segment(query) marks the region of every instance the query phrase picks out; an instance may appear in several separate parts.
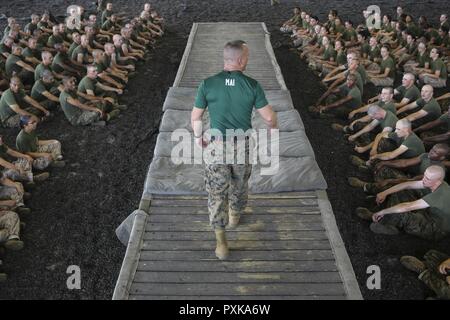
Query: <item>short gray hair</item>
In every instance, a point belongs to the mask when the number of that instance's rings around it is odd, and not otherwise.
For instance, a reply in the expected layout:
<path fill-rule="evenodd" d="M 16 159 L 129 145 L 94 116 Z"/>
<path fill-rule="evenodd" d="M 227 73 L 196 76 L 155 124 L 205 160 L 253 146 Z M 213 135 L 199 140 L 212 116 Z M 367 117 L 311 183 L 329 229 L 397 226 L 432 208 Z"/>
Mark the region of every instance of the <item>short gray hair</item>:
<path fill-rule="evenodd" d="M 370 105 L 368 109 L 367 114 L 372 117 L 373 117 L 376 113 L 381 112 L 379 111 L 383 109 L 377 105 L 373 105 L 375 104 L 371 105 Z"/>
<path fill-rule="evenodd" d="M 242 55 L 244 51 L 244 46 L 246 46 L 246 42 L 242 40 L 235 40 L 233 41 L 227 42 L 224 47 L 224 60 L 226 61 L 233 62 L 238 60 Z"/>

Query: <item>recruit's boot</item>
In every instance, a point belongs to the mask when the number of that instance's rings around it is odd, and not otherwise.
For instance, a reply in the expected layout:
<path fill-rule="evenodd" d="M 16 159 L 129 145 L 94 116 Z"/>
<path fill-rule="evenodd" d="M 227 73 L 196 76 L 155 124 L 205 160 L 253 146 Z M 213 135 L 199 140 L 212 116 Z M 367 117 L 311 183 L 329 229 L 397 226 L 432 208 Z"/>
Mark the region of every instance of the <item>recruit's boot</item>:
<path fill-rule="evenodd" d="M 356 213 L 358 217 L 364 220 L 372 221 L 372 217 L 374 213 L 369 210 L 366 208 L 362 207 L 358 207 L 356 210 Z"/>
<path fill-rule="evenodd" d="M 230 211 L 229 214 L 229 220 L 228 227 L 231 229 L 233 229 L 237 227 L 239 223 L 240 219 L 240 215 L 233 211 Z"/>
<path fill-rule="evenodd" d="M 6 241 L 4 244 L 5 249 L 12 251 L 18 251 L 23 249 L 24 245 L 25 244 L 21 241 L 17 239 L 13 239 Z"/>
<path fill-rule="evenodd" d="M 353 155 L 349 157 L 351 163 L 354 165 L 358 167 L 361 166 L 365 166 L 367 162 L 362 159 L 356 156 Z"/>
<path fill-rule="evenodd" d="M 106 120 L 107 122 L 115 118 L 120 114 L 120 110 L 116 109 L 112 111 L 107 114 Z"/>
<path fill-rule="evenodd" d="M 54 161 L 51 163 L 51 167 L 56 168 L 61 168 L 65 166 L 66 165 L 65 161 L 59 160 L 61 161 Z"/>
<path fill-rule="evenodd" d="M 396 227 L 379 223 L 371 223 L 370 228 L 371 231 L 377 234 L 390 235 L 396 235 L 400 232 L 399 231 Z"/>
<path fill-rule="evenodd" d="M 356 188 L 364 188 L 364 187 L 366 184 L 367 183 L 363 181 L 358 178 L 354 177 L 349 177 L 348 180 L 349 185 Z"/>
<path fill-rule="evenodd" d="M 229 253 L 228 246 L 226 238 L 225 230 L 215 230 L 216 240 L 216 248 L 215 253 L 217 258 L 221 260 L 223 260 L 227 258 Z"/>
<path fill-rule="evenodd" d="M 400 261 L 403 266 L 409 270 L 410 270 L 419 274 L 423 272 L 426 268 L 425 264 L 421 261 L 415 257 L 411 256 L 402 256 L 400 259 Z"/>
<path fill-rule="evenodd" d="M 49 178 L 50 176 L 51 175 L 47 172 L 44 172 L 33 176 L 33 180 L 36 182 L 41 182 Z"/>

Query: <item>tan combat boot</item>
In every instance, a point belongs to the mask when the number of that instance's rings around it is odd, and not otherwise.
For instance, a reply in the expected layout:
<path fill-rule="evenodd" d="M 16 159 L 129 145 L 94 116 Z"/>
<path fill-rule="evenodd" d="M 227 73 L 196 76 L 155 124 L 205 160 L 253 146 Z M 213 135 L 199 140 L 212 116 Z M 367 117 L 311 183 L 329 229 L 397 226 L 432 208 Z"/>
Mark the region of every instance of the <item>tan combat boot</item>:
<path fill-rule="evenodd" d="M 216 240 L 216 248 L 215 253 L 217 258 L 221 260 L 223 260 L 227 258 L 229 253 L 228 246 L 225 233 L 225 230 L 215 230 Z"/>
<path fill-rule="evenodd" d="M 233 229 L 237 227 L 239 223 L 240 219 L 240 215 L 235 212 L 230 210 L 229 213 L 229 218 L 228 227 L 231 229 Z"/>

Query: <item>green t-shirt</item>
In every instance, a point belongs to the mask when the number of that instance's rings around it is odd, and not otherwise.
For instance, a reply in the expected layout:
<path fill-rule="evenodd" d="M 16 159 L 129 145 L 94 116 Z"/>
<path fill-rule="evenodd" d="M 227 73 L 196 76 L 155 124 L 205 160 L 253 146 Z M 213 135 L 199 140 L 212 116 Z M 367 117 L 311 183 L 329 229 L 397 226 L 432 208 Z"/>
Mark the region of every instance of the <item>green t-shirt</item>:
<path fill-rule="evenodd" d="M 105 10 L 102 12 L 101 21 L 103 25 L 108 19 L 109 21 L 109 19 L 113 13 L 113 12 L 108 10 Z"/>
<path fill-rule="evenodd" d="M 87 57 L 88 51 L 86 47 L 85 49 L 82 45 L 78 45 L 73 51 L 71 57 L 71 59 L 77 61 L 78 54 L 82 54 L 83 56 L 83 62 L 87 62 Z"/>
<path fill-rule="evenodd" d="M 83 93 L 87 93 L 87 90 L 90 90 L 94 92 L 95 94 L 96 88 L 97 79 L 92 79 L 87 76 L 85 76 L 80 82 L 78 86 L 78 91 L 82 92 Z"/>
<path fill-rule="evenodd" d="M 380 107 L 387 111 L 389 111 L 393 113 L 394 114 L 396 114 L 396 109 L 395 105 L 392 101 L 386 104 L 386 103 L 380 100 L 377 104 Z M 395 126 L 394 127 L 395 129 Z"/>
<path fill-rule="evenodd" d="M 356 85 L 351 88 L 350 88 L 345 84 L 341 86 L 340 85 L 339 91 L 340 89 L 340 94 L 345 97 L 345 96 L 349 96 L 353 98 L 345 104 L 345 106 L 354 110 L 360 107 L 362 103 L 362 98 L 361 93 L 357 85 Z"/>
<path fill-rule="evenodd" d="M 404 138 L 399 138 L 395 132 L 393 132 L 388 135 L 388 137 L 396 142 L 399 148 L 402 144 L 403 145 L 409 149 L 401 155 L 401 158 L 413 158 L 418 156 L 425 152 L 425 148 L 423 143 L 421 139 L 414 133 L 411 133 L 408 137 Z"/>
<path fill-rule="evenodd" d="M 33 86 L 31 92 L 31 97 L 37 101 L 39 102 L 43 101 L 47 99 L 48 98 L 43 95 L 43 93 L 47 91 L 50 92 L 53 86 L 54 86 L 54 82 L 47 84 L 41 79 L 37 81 L 36 81 Z"/>
<path fill-rule="evenodd" d="M 421 98 L 416 101 L 417 105 L 423 110 L 427 112 L 431 120 L 435 120 L 439 118 L 441 116 L 442 112 L 439 103 L 433 98 L 427 103 Z"/>
<path fill-rule="evenodd" d="M 69 103 L 67 100 L 70 97 L 77 100 L 77 96 L 75 92 L 70 92 L 64 91 L 60 94 L 59 99 L 61 106 L 61 107 L 66 117 L 69 121 L 71 124 L 75 124 L 75 120 L 82 114 L 82 110 L 79 108 Z"/>
<path fill-rule="evenodd" d="M 14 72 L 18 73 L 22 71 L 22 67 L 18 65 L 17 66 L 17 62 L 22 61 L 21 57 L 11 54 L 10 54 L 7 59 L 5 65 L 6 76 L 12 77 L 13 73 Z"/>
<path fill-rule="evenodd" d="M 349 29 L 345 28 L 345 30 L 342 35 L 343 40 L 346 41 L 353 41 L 357 38 L 357 34 L 355 30 L 353 29 Z"/>
<path fill-rule="evenodd" d="M 56 35 L 51 35 L 53 36 L 50 36 L 47 42 L 47 46 L 50 48 L 54 48 L 55 44 L 62 44 L 64 40 L 60 35 L 54 36 Z"/>
<path fill-rule="evenodd" d="M 222 71 L 216 75 L 206 79 L 199 86 L 195 102 L 195 107 L 204 109 L 208 107 L 211 124 L 211 129 L 218 129 L 224 135 L 226 135 L 226 129 L 241 129 L 246 131 L 252 128 L 251 121 L 251 117 L 253 108 L 259 109 L 268 105 L 263 89 L 257 81 L 245 75 L 239 71 Z"/>
<path fill-rule="evenodd" d="M 369 58 L 372 62 L 373 61 L 377 58 L 381 58 L 381 54 L 380 49 L 378 46 L 373 47 L 375 48 L 370 47 L 369 52 Z"/>
<path fill-rule="evenodd" d="M 24 153 L 33 152 L 37 152 L 38 148 L 38 138 L 35 132 L 28 133 L 26 132 L 22 129 L 16 138 L 16 146 L 19 152 Z"/>
<path fill-rule="evenodd" d="M 439 118 L 440 121 L 444 123 L 445 123 L 446 127 L 447 125 L 447 130 L 450 131 L 450 115 L 449 117 L 448 113 L 443 113 L 445 114 L 442 114 Z"/>
<path fill-rule="evenodd" d="M 357 69 L 357 70 L 361 76 L 362 80 L 363 80 L 363 84 L 366 84 L 367 82 L 367 74 L 365 68 L 361 65 L 359 65 Z"/>
<path fill-rule="evenodd" d="M 323 54 L 323 60 L 330 61 L 330 60 L 332 57 L 334 61 L 336 58 L 336 52 L 332 46 L 331 45 L 326 49 L 325 50 Z"/>
<path fill-rule="evenodd" d="M 42 74 L 45 70 L 52 72 L 51 66 L 46 66 L 42 63 L 40 63 L 35 69 L 34 77 L 35 81 L 41 80 Z"/>
<path fill-rule="evenodd" d="M 386 115 L 384 119 L 379 121 L 379 123 L 382 129 L 388 128 L 392 128 L 392 130 L 395 130 L 396 124 L 398 120 L 397 116 L 393 113 L 391 111 L 387 110 L 386 113 Z"/>
<path fill-rule="evenodd" d="M 16 113 L 10 106 L 14 105 L 18 105 L 23 108 L 23 102 L 26 95 L 25 91 L 22 88 L 18 93 L 14 93 L 10 90 L 12 89 L 6 89 L 8 90 L 4 91 L 1 97 L 0 102 L 0 118 L 2 122 L 3 122 L 10 118 L 10 117 L 15 115 Z"/>
<path fill-rule="evenodd" d="M 22 56 L 26 58 L 30 57 L 33 58 L 33 57 L 40 60 L 41 59 L 41 55 L 40 51 L 36 49 L 32 49 L 28 47 L 27 47 L 23 50 L 22 55 Z"/>
<path fill-rule="evenodd" d="M 394 60 L 390 57 L 389 57 L 386 59 L 381 61 L 380 65 L 381 73 L 382 74 L 384 73 L 387 68 L 391 69 L 390 70 L 389 73 L 387 77 L 392 79 L 395 78 L 395 64 Z"/>
<path fill-rule="evenodd" d="M 370 45 L 366 42 L 363 42 L 360 47 L 361 55 L 366 55 L 366 57 L 369 57 L 370 53 L 370 49 L 371 49 Z"/>
<path fill-rule="evenodd" d="M 408 99 L 410 103 L 411 102 L 418 100 L 421 96 L 421 94 L 418 88 L 414 85 L 407 89 L 403 86 L 400 86 L 395 89 L 400 93 L 400 100 L 402 100 L 404 98 Z"/>
<path fill-rule="evenodd" d="M 429 154 L 427 153 L 425 153 L 421 155 L 420 154 L 419 158 L 421 162 L 420 163 L 418 167 L 418 173 L 420 174 L 424 174 L 427 168 L 433 165 L 441 166 L 444 170 L 446 169 L 444 165 L 443 165 L 441 161 L 434 161 L 429 158 Z"/>
<path fill-rule="evenodd" d="M 444 63 L 440 58 L 437 59 L 431 62 L 430 66 L 431 66 L 432 73 L 434 73 L 439 70 L 440 72 L 440 78 L 443 79 L 447 79 L 447 67 Z"/>
<path fill-rule="evenodd" d="M 68 54 L 69 57 L 72 57 L 73 51 L 80 45 L 75 42 L 73 42 L 70 46 L 67 54 Z"/>
<path fill-rule="evenodd" d="M 347 62 L 346 53 L 343 49 L 340 53 L 337 53 L 336 60 L 336 61 L 338 65 L 338 66 L 345 65 Z"/>
<path fill-rule="evenodd" d="M 5 159 L 7 157 L 7 153 L 8 149 L 7 145 L 3 143 L 3 144 L 0 145 L 0 158 Z"/>
<path fill-rule="evenodd" d="M 62 68 L 62 64 L 65 64 L 68 59 L 68 55 L 64 53 L 60 52 L 58 52 L 55 56 L 52 63 L 51 68 L 53 70 L 58 73 L 62 73 L 65 71 L 63 67 Z"/>
<path fill-rule="evenodd" d="M 339 33 L 343 35 L 343 34 L 346 30 L 346 29 L 343 25 L 339 25 L 335 27 L 335 33 Z"/>
<path fill-rule="evenodd" d="M 31 22 L 27 24 L 26 24 L 24 28 L 25 32 L 29 32 L 31 36 L 33 35 L 34 31 L 38 28 L 37 24 L 35 24 Z"/>
<path fill-rule="evenodd" d="M 0 43 L 0 53 L 11 53 L 11 48 L 7 46 L 3 43 Z"/>
<path fill-rule="evenodd" d="M 442 182 L 442 183 L 435 191 L 428 194 L 422 198 L 430 207 L 430 212 L 434 220 L 438 221 L 438 226 L 439 224 L 441 230 L 445 232 L 450 232 L 450 188 L 446 182 Z"/>

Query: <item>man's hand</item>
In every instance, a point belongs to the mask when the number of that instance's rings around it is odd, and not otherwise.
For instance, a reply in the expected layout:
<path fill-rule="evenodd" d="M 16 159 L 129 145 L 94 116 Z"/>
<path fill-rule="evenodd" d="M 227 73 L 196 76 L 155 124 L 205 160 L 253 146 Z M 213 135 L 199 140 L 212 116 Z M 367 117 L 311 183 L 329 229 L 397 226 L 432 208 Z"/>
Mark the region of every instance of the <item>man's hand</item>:
<path fill-rule="evenodd" d="M 321 106 L 323 105 L 319 106 L 317 107 L 319 108 L 317 108 L 319 112 L 319 113 L 323 113 L 324 112 L 328 109 L 327 106 Z"/>
<path fill-rule="evenodd" d="M 440 264 L 439 268 L 439 272 L 444 275 L 448 274 L 447 273 L 447 270 L 450 270 L 450 258 Z M 447 278 L 447 283 L 448 281 L 450 276 L 448 277 Z"/>
<path fill-rule="evenodd" d="M 376 201 L 378 205 L 382 204 L 385 200 L 387 196 L 387 195 L 382 192 L 381 192 L 377 194 Z"/>
<path fill-rule="evenodd" d="M 379 213 L 375 213 L 372 217 L 373 222 L 377 222 L 376 223 L 381 221 L 385 214 L 378 212 Z"/>
<path fill-rule="evenodd" d="M 12 208 L 16 207 L 16 203 L 17 204 L 15 200 L 5 200 L 3 205 L 8 207 Z"/>
<path fill-rule="evenodd" d="M 50 116 L 50 111 L 46 110 L 45 109 L 44 114 L 46 117 Z"/>
<path fill-rule="evenodd" d="M 355 111 L 351 111 L 348 115 L 348 119 L 350 120 L 354 118 L 355 114 L 356 114 Z"/>
<path fill-rule="evenodd" d="M 353 142 L 357 139 L 353 136 L 355 135 L 352 135 L 348 137 L 348 141 Z"/>
<path fill-rule="evenodd" d="M 51 153 L 44 153 L 46 154 L 42 157 L 44 158 L 48 161 L 53 161 L 53 157 Z"/>
<path fill-rule="evenodd" d="M 16 182 L 14 183 L 16 190 L 19 192 L 17 193 L 24 194 L 24 189 L 22 184 L 18 182 Z"/>
<path fill-rule="evenodd" d="M 208 145 L 209 144 L 207 140 L 206 140 L 202 137 L 198 137 L 200 138 L 195 138 L 195 142 L 198 146 L 202 148 L 206 148 Z"/>
<path fill-rule="evenodd" d="M 123 90 L 121 89 L 117 89 L 115 90 L 117 94 L 122 95 L 123 94 Z"/>

